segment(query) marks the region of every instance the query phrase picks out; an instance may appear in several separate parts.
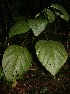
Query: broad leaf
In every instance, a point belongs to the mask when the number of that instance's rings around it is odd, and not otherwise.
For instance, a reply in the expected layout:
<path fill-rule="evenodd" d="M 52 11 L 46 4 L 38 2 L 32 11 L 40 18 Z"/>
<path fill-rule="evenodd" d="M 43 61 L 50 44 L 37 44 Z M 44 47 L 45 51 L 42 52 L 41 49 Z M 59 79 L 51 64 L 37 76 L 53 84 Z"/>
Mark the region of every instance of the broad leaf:
<path fill-rule="evenodd" d="M 3 55 L 2 65 L 5 76 L 8 82 L 9 81 L 15 81 L 16 79 L 20 79 L 24 76 L 22 75 L 27 72 L 31 65 L 31 56 L 27 49 L 17 45 L 11 45 L 13 46 L 9 46 L 5 51 Z"/>
<path fill-rule="evenodd" d="M 49 23 L 52 23 L 55 19 L 55 14 L 50 10 L 45 8 L 44 10 L 44 14 Z"/>
<path fill-rule="evenodd" d="M 16 23 L 10 28 L 9 33 L 9 37 L 11 37 L 17 34 L 21 34 L 26 32 L 30 30 L 30 27 L 29 27 L 27 22 L 23 21 L 19 21 Z"/>
<path fill-rule="evenodd" d="M 54 76 L 55 76 L 62 67 L 66 61 L 68 57 L 68 55 L 65 48 L 64 48 L 63 44 L 60 43 L 60 42 L 49 40 L 50 41 L 43 40 L 41 40 L 37 42 L 35 48 L 36 46 L 36 52 L 37 56 L 44 67 Z"/>
<path fill-rule="evenodd" d="M 62 12 L 63 15 L 62 16 L 58 11 L 58 14 L 55 10 L 55 14 L 56 12 L 59 16 L 60 14 L 60 17 L 67 21 L 68 23 L 69 17 L 69 16 L 65 9 L 61 6 L 57 4 L 53 4 L 49 7 L 52 7 L 59 10 L 61 12 Z"/>
<path fill-rule="evenodd" d="M 45 19 L 29 19 L 28 22 L 30 26 L 30 27 L 33 31 L 34 35 L 37 36 L 44 30 L 47 25 L 48 21 Z"/>

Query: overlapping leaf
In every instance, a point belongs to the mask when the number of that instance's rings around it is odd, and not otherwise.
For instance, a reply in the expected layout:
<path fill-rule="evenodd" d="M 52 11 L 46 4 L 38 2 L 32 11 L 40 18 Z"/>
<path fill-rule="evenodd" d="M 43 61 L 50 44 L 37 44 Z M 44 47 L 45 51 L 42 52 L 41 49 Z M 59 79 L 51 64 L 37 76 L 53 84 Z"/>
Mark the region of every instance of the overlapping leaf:
<path fill-rule="evenodd" d="M 57 13 L 59 16 L 60 14 L 60 17 L 67 21 L 68 23 L 69 17 L 69 16 L 65 9 L 61 6 L 57 4 L 53 4 L 49 7 L 53 7 L 55 9 L 60 10 L 58 11 L 62 12 L 63 15 L 62 16 L 61 14 L 56 12 L 56 10 L 55 13 Z"/>
<path fill-rule="evenodd" d="M 36 52 L 37 56 L 44 67 L 54 76 L 55 76 L 64 64 L 66 62 L 68 55 L 66 50 L 63 45 L 64 44 L 62 44 L 59 42 L 50 40 L 50 41 L 43 40 L 39 40 L 36 44 L 35 48 L 36 46 Z"/>
<path fill-rule="evenodd" d="M 33 31 L 34 35 L 37 36 L 44 30 L 47 25 L 48 21 L 45 19 L 29 19 L 28 22 L 30 26 L 30 27 Z"/>
<path fill-rule="evenodd" d="M 45 18 L 47 19 L 49 23 L 52 23 L 55 19 L 55 15 L 50 9 L 46 9 L 45 7 L 44 12 Z"/>
<path fill-rule="evenodd" d="M 10 28 L 9 33 L 9 37 L 11 37 L 17 34 L 21 34 L 26 32 L 30 30 L 30 27 L 29 27 L 27 22 L 23 21 L 19 21 L 16 23 Z"/>

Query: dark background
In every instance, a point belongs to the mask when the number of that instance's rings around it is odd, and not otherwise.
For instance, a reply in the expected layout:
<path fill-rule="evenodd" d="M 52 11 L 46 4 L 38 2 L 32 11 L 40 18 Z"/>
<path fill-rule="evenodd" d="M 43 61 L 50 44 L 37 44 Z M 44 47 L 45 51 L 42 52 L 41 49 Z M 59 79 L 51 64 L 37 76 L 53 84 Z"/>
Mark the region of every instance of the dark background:
<path fill-rule="evenodd" d="M 29 15 L 33 17 L 34 16 L 41 11 L 46 7 L 48 7 L 52 4 L 55 3 L 60 5 L 64 7 L 69 14 L 70 16 L 70 0 L 0 0 L 0 23 L 1 25 L 6 18 L 7 18 L 11 20 L 13 20 L 11 18 L 13 17 L 11 16 L 16 16 L 20 15 L 28 17 Z"/>

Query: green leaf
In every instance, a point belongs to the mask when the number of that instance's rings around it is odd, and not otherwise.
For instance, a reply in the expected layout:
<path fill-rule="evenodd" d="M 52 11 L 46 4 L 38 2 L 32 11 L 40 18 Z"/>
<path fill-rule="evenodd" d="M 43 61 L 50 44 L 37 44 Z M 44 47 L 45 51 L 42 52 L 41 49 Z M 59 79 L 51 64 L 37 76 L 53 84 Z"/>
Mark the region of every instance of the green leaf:
<path fill-rule="evenodd" d="M 68 57 L 68 54 L 64 46 L 62 46 L 64 45 L 59 42 L 50 40 L 49 41 L 43 40 L 41 40 L 37 42 L 35 48 L 36 46 L 36 52 L 37 56 L 44 67 L 54 76 L 57 74 L 62 67 L 66 61 Z"/>
<path fill-rule="evenodd" d="M 23 74 L 27 72 L 31 65 L 31 56 L 28 50 L 24 47 L 24 48 L 20 46 L 16 45 L 11 45 L 13 46 L 9 46 L 5 51 L 3 55 L 2 65 L 5 76 L 8 82 L 9 81 L 15 81 L 17 79 L 22 79 L 23 75 Z"/>
<path fill-rule="evenodd" d="M 0 65 L 0 79 L 4 77 L 4 75 L 2 67 Z"/>
<path fill-rule="evenodd" d="M 26 32 L 30 30 L 30 27 L 29 27 L 27 22 L 23 21 L 19 21 L 16 23 L 10 28 L 9 33 L 9 37 L 11 37 L 17 34 L 21 34 Z"/>
<path fill-rule="evenodd" d="M 44 14 L 50 24 L 51 23 L 55 20 L 55 14 L 50 10 L 45 8 L 44 10 Z"/>
<path fill-rule="evenodd" d="M 61 6 L 57 4 L 53 4 L 49 7 L 54 7 L 52 8 L 57 9 L 61 12 L 62 12 L 63 15 L 59 14 L 59 11 L 58 14 L 55 10 L 55 14 L 56 13 L 59 15 L 61 15 L 59 16 L 68 22 L 69 20 L 69 16 L 65 9 Z"/>
<path fill-rule="evenodd" d="M 33 31 L 34 35 L 37 36 L 44 30 L 47 25 L 48 21 L 45 19 L 29 19 L 28 22 L 30 26 L 30 27 Z"/>

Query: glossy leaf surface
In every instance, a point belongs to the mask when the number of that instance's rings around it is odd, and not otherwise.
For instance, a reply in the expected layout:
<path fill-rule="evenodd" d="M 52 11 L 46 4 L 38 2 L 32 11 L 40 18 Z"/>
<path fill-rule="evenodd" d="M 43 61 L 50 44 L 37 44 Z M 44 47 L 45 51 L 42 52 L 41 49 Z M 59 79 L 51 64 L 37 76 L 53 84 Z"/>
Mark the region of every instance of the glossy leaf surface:
<path fill-rule="evenodd" d="M 8 82 L 9 81 L 15 81 L 16 79 L 20 79 L 24 76 L 22 75 L 27 72 L 31 65 L 31 56 L 28 50 L 27 49 L 17 45 L 11 45 L 13 46 L 9 46 L 5 51 L 3 55 L 2 65 L 5 76 Z"/>
<path fill-rule="evenodd" d="M 39 40 L 36 44 L 35 48 L 36 46 L 36 53 L 39 60 L 46 69 L 54 76 L 57 74 L 62 67 L 66 61 L 68 57 L 68 54 L 64 46 L 62 46 L 64 45 L 59 42 L 50 40 L 49 41 L 43 40 Z"/>
<path fill-rule="evenodd" d="M 28 22 L 30 26 L 30 27 L 32 30 L 35 36 L 37 36 L 44 30 L 47 25 L 48 21 L 45 19 L 29 19 Z"/>

